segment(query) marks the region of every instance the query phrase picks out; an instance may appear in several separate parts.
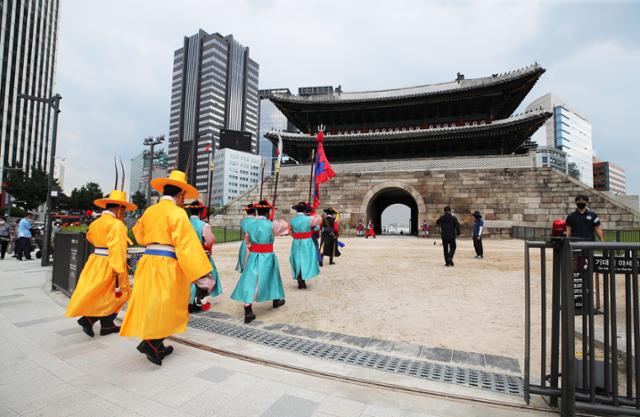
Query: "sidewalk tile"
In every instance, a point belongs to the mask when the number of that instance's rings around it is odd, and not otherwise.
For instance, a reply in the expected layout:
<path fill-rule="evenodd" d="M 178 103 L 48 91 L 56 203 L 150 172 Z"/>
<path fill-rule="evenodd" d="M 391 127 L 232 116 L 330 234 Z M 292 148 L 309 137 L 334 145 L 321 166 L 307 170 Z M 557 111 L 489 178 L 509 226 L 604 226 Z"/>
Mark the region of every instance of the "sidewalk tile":
<path fill-rule="evenodd" d="M 210 367 L 199 373 L 195 376 L 216 383 L 220 383 L 226 380 L 236 373 L 223 368 L 215 366 L 210 366 Z"/>
<path fill-rule="evenodd" d="M 286 394 L 282 396 L 261 415 L 261 417 L 280 417 L 284 416 L 291 417 L 311 417 L 320 403 Z"/>
<path fill-rule="evenodd" d="M 343 417 L 359 417 L 364 408 L 365 404 L 360 402 L 329 396 L 319 405 L 318 411 Z"/>

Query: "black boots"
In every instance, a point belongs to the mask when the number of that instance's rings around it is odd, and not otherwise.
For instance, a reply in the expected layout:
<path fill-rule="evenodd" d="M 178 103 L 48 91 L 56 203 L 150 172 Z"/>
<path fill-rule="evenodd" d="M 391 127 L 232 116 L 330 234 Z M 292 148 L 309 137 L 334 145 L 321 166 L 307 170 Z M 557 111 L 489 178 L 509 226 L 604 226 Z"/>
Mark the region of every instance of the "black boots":
<path fill-rule="evenodd" d="M 298 289 L 307 289 L 306 281 L 300 278 L 297 279 L 298 283 Z"/>
<path fill-rule="evenodd" d="M 285 304 L 285 300 L 283 299 L 275 299 L 277 300 L 273 300 L 273 309 L 278 308 L 284 305 Z"/>
<path fill-rule="evenodd" d="M 252 310 L 252 306 L 250 305 L 244 307 L 245 313 L 244 323 L 247 324 L 253 321 L 256 317 Z"/>
<path fill-rule="evenodd" d="M 102 327 L 100 330 L 100 335 L 103 336 L 108 335 L 114 333 L 118 333 L 120 330 L 120 326 L 118 326 L 114 324 L 115 325 L 113 325 L 109 327 Z"/>
<path fill-rule="evenodd" d="M 138 351 L 146 355 L 147 359 L 151 362 L 161 367 L 163 357 L 159 351 L 159 347 L 155 346 L 150 340 L 143 340 L 137 347 Z"/>
<path fill-rule="evenodd" d="M 87 317 L 81 317 L 81 318 L 77 320 L 77 322 L 82 328 L 84 333 L 91 337 L 94 337 L 94 332 L 92 327 L 94 323 L 95 322 L 91 319 Z"/>

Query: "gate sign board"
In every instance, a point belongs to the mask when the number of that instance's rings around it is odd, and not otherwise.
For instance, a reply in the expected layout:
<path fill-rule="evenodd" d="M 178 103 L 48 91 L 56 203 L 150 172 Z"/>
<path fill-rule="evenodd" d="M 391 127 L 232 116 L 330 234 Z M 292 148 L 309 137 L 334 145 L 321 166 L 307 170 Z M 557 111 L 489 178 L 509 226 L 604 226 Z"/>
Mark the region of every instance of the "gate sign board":
<path fill-rule="evenodd" d="M 629 258 L 619 257 L 615 257 L 615 263 L 614 267 L 615 273 L 631 273 L 633 270 L 633 259 Z M 597 256 L 593 256 L 594 263 L 593 268 L 595 272 L 609 272 L 610 265 L 610 261 L 609 257 Z M 640 264 L 640 258 L 635 261 Z"/>

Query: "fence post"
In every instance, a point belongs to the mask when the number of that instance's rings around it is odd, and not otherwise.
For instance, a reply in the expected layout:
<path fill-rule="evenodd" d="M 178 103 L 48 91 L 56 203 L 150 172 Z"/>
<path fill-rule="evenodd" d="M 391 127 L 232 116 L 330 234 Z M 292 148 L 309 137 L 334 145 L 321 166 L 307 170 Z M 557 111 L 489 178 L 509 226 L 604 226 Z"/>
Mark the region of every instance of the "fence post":
<path fill-rule="evenodd" d="M 575 417 L 575 310 L 573 288 L 573 257 L 571 245 L 569 239 L 563 242 L 562 255 L 561 283 L 562 299 L 562 309 L 561 313 L 562 329 L 562 408 L 561 416 L 565 417 Z"/>
<path fill-rule="evenodd" d="M 227 242 L 227 228 L 225 225 L 223 228 L 223 242 Z"/>

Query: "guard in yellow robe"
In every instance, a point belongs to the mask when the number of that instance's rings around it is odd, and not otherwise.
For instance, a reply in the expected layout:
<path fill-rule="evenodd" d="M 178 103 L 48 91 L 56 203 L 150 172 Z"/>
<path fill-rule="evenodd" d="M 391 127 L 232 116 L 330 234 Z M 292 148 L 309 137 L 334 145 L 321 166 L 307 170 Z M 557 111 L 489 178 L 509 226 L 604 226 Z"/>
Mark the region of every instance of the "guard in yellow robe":
<path fill-rule="evenodd" d="M 137 265 L 133 283 L 133 290 L 120 333 L 121 336 L 136 336 L 143 340 L 136 348 L 154 364 L 161 365 L 163 359 L 173 351 L 173 347 L 163 345 L 164 338 L 185 331 L 189 316 L 188 311 L 191 283 L 211 273 L 212 267 L 182 205 L 185 198 L 197 198 L 199 191 L 187 183 L 185 173 L 177 170 L 171 172 L 169 178 L 159 178 L 151 181 L 151 186 L 163 194 L 159 202 L 146 210 L 132 229 L 138 243 L 146 247 L 144 254 Z"/>
<path fill-rule="evenodd" d="M 105 209 L 99 218 L 90 225 L 86 238 L 95 248 L 84 267 L 79 278 L 78 284 L 73 293 L 65 314 L 68 317 L 82 316 L 77 322 L 89 337 L 94 337 L 93 324 L 99 320 L 101 324 L 100 332 L 102 336 L 117 332 L 121 329 L 113 323 L 119 311 L 129 298 L 130 292 L 126 259 L 127 253 L 127 228 L 123 221 L 125 210 L 137 210 L 136 204 L 128 203 L 124 191 L 114 190 L 108 198 L 98 199 L 93 203 L 97 206 Z"/>

